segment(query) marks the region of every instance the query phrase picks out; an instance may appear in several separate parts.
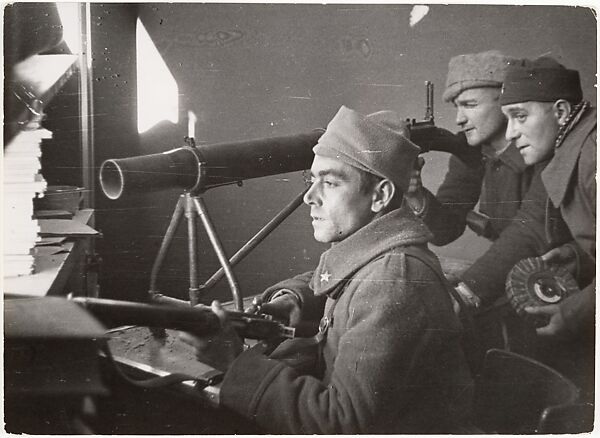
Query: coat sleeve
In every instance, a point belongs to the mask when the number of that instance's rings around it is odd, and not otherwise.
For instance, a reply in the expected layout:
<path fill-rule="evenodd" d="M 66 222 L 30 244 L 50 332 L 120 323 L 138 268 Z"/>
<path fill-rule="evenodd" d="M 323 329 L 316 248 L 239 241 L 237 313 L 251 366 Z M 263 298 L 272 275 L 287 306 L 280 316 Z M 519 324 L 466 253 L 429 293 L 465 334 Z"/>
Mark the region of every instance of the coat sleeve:
<path fill-rule="evenodd" d="M 485 253 L 468 269 L 463 274 L 461 278 L 477 296 L 481 299 L 484 306 L 492 303 L 505 294 L 505 283 L 508 274 L 515 264 L 526 258 L 539 256 L 550 250 L 550 245 L 546 237 L 546 210 L 547 194 L 541 178 L 541 166 L 532 179 L 532 183 L 519 210 L 516 215 L 512 224 L 507 227 Z"/>
<path fill-rule="evenodd" d="M 580 292 L 574 294 L 563 301 L 560 305 L 560 310 L 566 325 L 571 335 L 576 336 L 581 336 L 584 334 L 591 334 L 593 337 L 595 317 L 595 293 L 596 283 L 595 278 L 592 282 Z"/>
<path fill-rule="evenodd" d="M 329 370 L 330 376 L 328 383 L 311 376 L 303 375 L 279 361 L 248 351 L 239 356 L 225 376 L 221 391 L 221 403 L 239 413 L 256 421 L 269 433 L 311 434 L 316 433 L 355 433 L 385 429 L 385 425 L 398 424 L 398 417 L 406 415 L 405 430 L 411 430 L 410 413 L 418 409 L 418 405 L 431 398 L 431 394 L 418 395 L 424 388 L 421 377 L 424 371 L 433 367 L 437 356 L 434 351 L 436 345 L 440 345 L 439 330 L 427 330 L 429 324 L 426 310 L 417 294 L 418 286 L 439 280 L 431 277 L 423 282 L 409 282 L 392 275 L 387 265 L 390 261 L 388 257 L 372 263 L 370 272 L 359 280 L 355 278 L 348 285 L 344 294 L 351 293 L 350 303 L 343 311 L 348 312 L 345 326 L 341 331 L 337 353 Z M 341 304 L 337 305 L 333 323 L 344 323 L 344 317 L 337 317 Z M 435 424 L 436 409 L 431 409 L 430 421 Z M 429 390 L 439 391 L 437 387 Z"/>
<path fill-rule="evenodd" d="M 433 234 L 432 244 L 439 246 L 443 246 L 459 238 L 465 232 L 467 213 L 474 208 L 480 197 L 484 168 L 481 162 L 468 166 L 455 157 L 451 155 L 447 174 L 435 196 L 427 191 L 427 206 L 422 218 Z"/>
<path fill-rule="evenodd" d="M 591 257 L 595 260 L 596 256 L 596 231 L 594 226 L 596 222 L 596 209 L 597 189 L 596 184 L 597 162 L 597 148 L 596 129 L 594 129 L 586 139 L 583 144 L 578 163 L 578 177 L 577 184 L 580 186 L 573 189 L 578 192 L 574 201 L 577 200 L 581 202 L 580 213 L 581 216 L 587 216 L 588 220 L 582 219 L 582 224 L 577 224 L 573 233 L 573 236 L 583 250 Z"/>
<path fill-rule="evenodd" d="M 569 297 L 560 304 L 561 312 L 570 333 L 575 336 L 580 336 L 585 333 L 593 334 L 595 318 L 595 297 L 596 287 L 595 272 L 596 250 L 595 246 L 596 235 L 595 230 L 588 230 L 585 236 L 574 236 L 579 245 L 575 245 L 575 249 L 583 252 L 578 258 L 580 262 L 579 266 L 580 276 L 588 283 L 590 276 L 593 280 L 582 291 Z M 596 192 L 596 130 L 594 130 L 584 144 L 581 156 L 578 162 L 580 191 L 585 195 L 583 197 L 591 207 L 594 223 L 596 218 L 596 210 L 595 206 Z"/>

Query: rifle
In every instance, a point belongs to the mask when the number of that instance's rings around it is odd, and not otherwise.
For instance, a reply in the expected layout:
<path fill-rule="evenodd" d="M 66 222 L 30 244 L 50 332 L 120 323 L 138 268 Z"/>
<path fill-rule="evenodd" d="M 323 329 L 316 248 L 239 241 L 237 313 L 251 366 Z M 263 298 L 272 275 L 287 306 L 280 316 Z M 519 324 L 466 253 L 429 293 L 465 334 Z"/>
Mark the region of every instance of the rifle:
<path fill-rule="evenodd" d="M 70 299 L 78 304 L 106 325 L 135 325 L 184 331 L 200 336 L 205 336 L 217 333 L 221 327 L 220 319 L 207 307 L 186 307 L 150 304 L 127 301 L 82 297 L 74 297 Z M 273 320 L 267 315 L 259 314 L 248 314 L 236 311 L 226 311 L 227 317 L 231 325 L 241 337 L 258 340 L 268 340 L 284 338 L 293 338 L 295 334 L 295 329 Z"/>

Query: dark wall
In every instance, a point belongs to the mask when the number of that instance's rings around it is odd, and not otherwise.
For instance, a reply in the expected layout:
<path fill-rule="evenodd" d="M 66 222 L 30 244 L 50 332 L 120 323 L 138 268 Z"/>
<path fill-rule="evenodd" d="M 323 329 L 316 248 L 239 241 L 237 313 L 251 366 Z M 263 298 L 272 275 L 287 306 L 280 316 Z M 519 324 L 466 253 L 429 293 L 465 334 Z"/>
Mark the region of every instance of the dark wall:
<path fill-rule="evenodd" d="M 42 153 L 41 158 L 42 168 L 41 172 L 48 185 L 70 185 L 79 187 L 83 186 L 83 173 L 81 165 L 82 154 L 81 131 L 79 120 L 79 72 L 75 71 L 58 93 L 44 109 L 45 115 L 42 126 L 52 132 L 52 138 L 42 142 L 41 147 Z"/>
<path fill-rule="evenodd" d="M 135 25 L 137 18 L 137 7 L 133 5 L 91 3 L 91 9 L 93 116 L 96 171 L 105 159 L 125 157 L 145 153 L 139 147 L 139 137 L 137 131 L 137 110 Z M 96 197 L 96 227 L 104 236 L 97 240 L 97 250 L 102 259 L 100 282 L 102 296 L 138 299 L 147 287 L 149 251 L 145 246 L 145 237 L 137 231 L 146 214 L 143 198 L 135 197 L 111 202 L 98 191 Z"/>
<path fill-rule="evenodd" d="M 196 141 L 210 143 L 293 134 L 325 126 L 342 104 L 366 113 L 389 108 L 409 117 L 424 117 L 424 80 L 434 81 L 436 124 L 455 130 L 453 107 L 440 101 L 449 59 L 454 55 L 496 48 L 514 56 L 533 57 L 549 53 L 569 67 L 580 70 L 585 96 L 595 102 L 596 60 L 596 21 L 591 9 L 553 6 L 492 6 L 432 5 L 427 15 L 412 28 L 409 24 L 412 5 L 174 4 L 138 4 L 139 15 L 179 86 L 180 123 L 164 122 L 138 137 L 135 131 L 134 47 L 131 31 L 123 36 L 122 26 L 131 26 L 134 14 L 108 15 L 101 10 L 120 9 L 123 5 L 95 6 L 103 25 L 96 28 L 101 42 L 96 42 L 94 75 L 102 75 L 102 68 L 127 73 L 132 79 L 117 90 L 109 79 L 99 82 L 95 95 L 102 113 L 96 127 L 98 155 L 117 156 L 152 153 L 179 146 L 187 131 L 187 110 L 197 115 Z M 137 295 L 147 287 L 150 265 L 179 194 L 176 190 L 164 193 L 137 197 L 138 207 L 120 202 L 98 201 L 105 214 L 105 231 L 103 255 L 109 284 L 128 284 Z M 227 252 L 231 254 L 302 188 L 301 176 L 297 173 L 246 181 L 243 186 L 209 190 L 204 197 Z M 235 268 L 244 294 L 255 293 L 277 280 L 314 268 L 324 247 L 313 242 L 307 207 L 301 207 L 249 258 Z M 188 268 L 186 234 L 180 229 L 159 284 L 169 294 L 186 297 Z M 469 233 L 447 247 L 435 250 L 440 254 L 473 259 L 485 249 L 487 243 Z M 441 153 L 429 153 L 424 173 L 424 184 L 435 191 L 443 177 L 448 157 Z M 200 241 L 200 277 L 202 282 L 219 266 L 204 236 Z M 228 297 L 225 283 L 205 298 Z M 126 293 L 121 286 L 105 290 L 108 295 Z"/>

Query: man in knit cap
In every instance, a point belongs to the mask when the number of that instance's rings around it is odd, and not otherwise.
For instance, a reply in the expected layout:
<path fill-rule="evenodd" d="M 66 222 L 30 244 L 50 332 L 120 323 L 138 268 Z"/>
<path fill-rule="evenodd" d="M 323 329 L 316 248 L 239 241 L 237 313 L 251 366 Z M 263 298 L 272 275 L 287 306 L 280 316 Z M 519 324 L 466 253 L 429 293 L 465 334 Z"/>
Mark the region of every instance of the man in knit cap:
<path fill-rule="evenodd" d="M 465 163 L 454 156 L 450 157 L 449 168 L 444 180 L 435 196 L 421 186 L 418 174 L 406 198 L 434 234 L 433 244 L 446 245 L 462 235 L 467 225 L 479 235 L 494 240 L 511 221 L 522 202 L 532 179 L 532 171 L 527 171 L 522 158 L 515 147 L 505 139 L 506 119 L 500 109 L 499 96 L 506 69 L 514 59 L 494 50 L 480 53 L 459 55 L 451 58 L 443 99 L 456 107 L 456 122 L 460 129 L 459 137 L 481 152 L 481 159 Z M 479 201 L 479 212 L 472 211 Z"/>
<path fill-rule="evenodd" d="M 538 358 L 550 364 L 578 382 L 584 391 L 593 390 L 593 352 L 595 302 L 596 144 L 596 110 L 583 100 L 578 71 L 567 69 L 552 58 L 544 57 L 532 61 L 525 60 L 513 66 L 508 70 L 500 100 L 502 108 L 508 119 L 506 137 L 516 145 L 528 166 L 541 166 L 542 187 L 537 197 L 544 199 L 547 206 L 546 214 L 537 227 L 546 229 L 547 245 L 538 246 L 539 239 L 532 233 L 524 233 L 521 224 L 529 207 L 523 206 L 514 224 L 507 228 L 492 246 L 463 276 L 463 280 L 473 292 L 485 299 L 493 299 L 490 294 L 503 292 L 505 278 L 512 267 L 523 258 L 538 256 L 550 263 L 571 264 L 581 290 L 557 304 L 524 309 L 532 314 L 546 316 L 548 323 L 537 329 L 539 343 L 548 343 L 545 349 L 538 347 Z M 565 340 L 558 349 L 555 340 Z"/>
<path fill-rule="evenodd" d="M 405 124 L 398 115 L 390 111 L 379 112 L 366 117 L 346 107 L 341 107 L 314 148 L 315 157 L 311 167 L 311 184 L 303 199 L 310 209 L 315 240 L 333 244 L 322 256 L 310 282 L 310 289 L 291 286 L 284 282 L 267 292 L 265 299 L 289 300 L 298 320 L 303 319 L 313 300 L 319 300 L 322 318 L 317 336 L 284 341 L 270 353 L 261 346 L 230 354 L 231 360 L 219 366 L 225 373 L 220 392 L 220 404 L 255 421 L 268 433 L 304 434 L 405 433 L 447 433 L 460 430 L 457 425 L 465 416 L 471 379 L 459 343 L 460 329 L 436 258 L 427 248 L 430 232 L 402 201 L 419 148 L 410 141 Z M 212 364 L 210 342 L 196 342 L 202 361 Z M 218 345 L 236 345 L 235 337 L 225 329 Z M 217 302 L 212 307 L 227 327 L 226 318 Z"/>

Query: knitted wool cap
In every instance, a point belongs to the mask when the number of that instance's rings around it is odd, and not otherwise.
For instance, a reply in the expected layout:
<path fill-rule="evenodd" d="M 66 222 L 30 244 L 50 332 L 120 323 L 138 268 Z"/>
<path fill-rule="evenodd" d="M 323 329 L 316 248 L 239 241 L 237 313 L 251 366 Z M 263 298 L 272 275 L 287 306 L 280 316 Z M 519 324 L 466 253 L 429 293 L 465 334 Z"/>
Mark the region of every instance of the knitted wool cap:
<path fill-rule="evenodd" d="M 533 60 L 524 59 L 508 68 L 500 99 L 501 105 L 531 101 L 544 102 L 553 102 L 559 99 L 564 99 L 573 103 L 579 103 L 583 97 L 580 81 L 579 73 L 575 70 L 568 69 L 551 57 L 544 56 Z"/>
<path fill-rule="evenodd" d="M 411 171 L 420 148 L 408 139 L 410 134 L 404 120 L 396 113 L 392 111 L 382 111 L 365 116 L 343 105 L 328 125 L 326 131 L 320 138 L 313 150 L 315 154 L 339 160 L 351 166 L 392 181 L 397 188 L 405 192 L 408 187 Z"/>
<path fill-rule="evenodd" d="M 504 80 L 506 68 L 511 64 L 517 61 L 517 59 L 508 57 L 496 50 L 493 50 L 484 52 L 472 54 L 465 54 L 456 56 L 450 59 L 446 84 L 446 88 L 443 94 L 444 101 L 451 102 L 461 93 L 466 90 L 472 88 L 493 87 L 500 88 Z"/>

